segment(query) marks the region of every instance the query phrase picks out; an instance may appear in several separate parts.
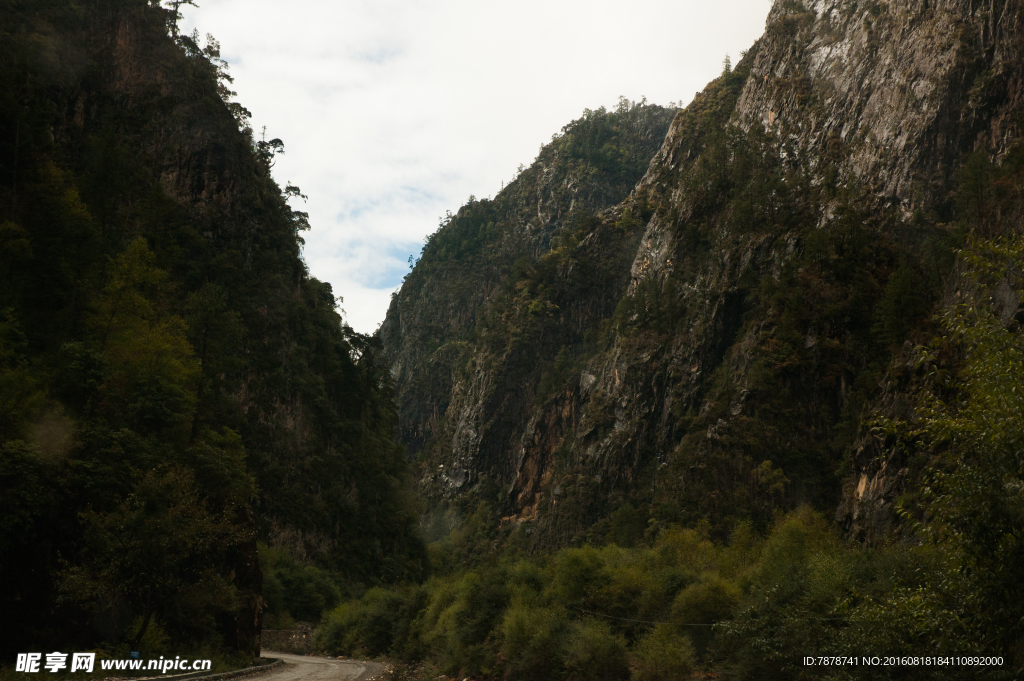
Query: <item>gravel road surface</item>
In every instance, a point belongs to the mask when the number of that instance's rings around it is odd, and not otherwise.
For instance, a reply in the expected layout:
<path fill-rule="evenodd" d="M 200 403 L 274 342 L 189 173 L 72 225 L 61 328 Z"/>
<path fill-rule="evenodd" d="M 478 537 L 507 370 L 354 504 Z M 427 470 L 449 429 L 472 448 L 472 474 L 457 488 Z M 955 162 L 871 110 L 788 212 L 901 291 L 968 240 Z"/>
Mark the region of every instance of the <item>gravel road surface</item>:
<path fill-rule="evenodd" d="M 369 681 L 382 678 L 383 666 L 373 662 L 335 659 L 297 655 L 263 650 L 261 657 L 281 659 L 286 663 L 254 678 L 263 681 Z"/>

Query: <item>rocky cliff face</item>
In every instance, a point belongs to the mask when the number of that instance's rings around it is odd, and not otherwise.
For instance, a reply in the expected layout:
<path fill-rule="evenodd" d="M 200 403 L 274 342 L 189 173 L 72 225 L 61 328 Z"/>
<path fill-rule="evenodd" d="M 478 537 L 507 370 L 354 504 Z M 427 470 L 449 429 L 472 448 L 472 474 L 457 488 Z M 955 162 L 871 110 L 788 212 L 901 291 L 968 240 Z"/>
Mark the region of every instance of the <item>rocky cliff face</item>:
<path fill-rule="evenodd" d="M 583 118 L 569 125 L 542 149 L 535 164 L 521 172 L 494 200 L 473 201 L 448 218 L 424 248 L 422 257 L 393 301 L 379 334 L 389 355 L 397 382 L 402 434 L 413 455 L 434 437 L 450 403 L 456 374 L 474 344 L 473 335 L 489 305 L 521 257 L 531 262 L 551 250 L 553 238 L 567 225 L 579 223 L 624 199 L 646 170 L 650 160 L 659 147 L 675 111 L 623 100 L 615 112 L 587 111 Z"/>
<path fill-rule="evenodd" d="M 404 405 L 422 400 L 429 408 L 402 412 L 403 428 L 424 463 L 422 485 L 437 500 L 476 495 L 498 504 L 508 526 L 526 526 L 540 544 L 571 542 L 603 528 L 601 519 L 626 502 L 647 509 L 650 522 L 708 519 L 721 529 L 735 518 L 767 519 L 775 508 L 807 503 L 834 511 L 851 532 L 867 539 L 887 532 L 894 497 L 906 483 L 905 463 L 872 441 L 864 424 L 880 414 L 906 408 L 899 376 L 911 345 L 929 334 L 929 316 L 955 278 L 951 251 L 958 214 L 954 196 L 963 159 L 973 151 L 998 160 L 1020 136 L 1022 29 L 1017 2 L 783 2 L 774 5 L 764 35 L 735 68 L 714 82 L 675 118 L 644 176 L 624 201 L 585 220 L 553 224 L 549 237 L 524 248 L 513 244 L 507 260 L 524 257 L 515 269 L 501 263 L 490 272 L 490 293 L 475 298 L 472 316 L 453 314 L 439 301 L 463 282 L 458 259 L 444 265 L 428 248 L 408 280 L 422 276 L 417 299 L 403 286 L 382 330 Z M 430 315 L 441 322 L 428 345 L 399 320 Z M 426 346 L 448 351 L 443 381 L 424 380 L 432 366 Z"/>
<path fill-rule="evenodd" d="M 737 104 L 736 117 L 743 127 L 757 123 L 791 137 L 799 149 L 809 150 L 814 165 L 831 160 L 824 156 L 828 141 L 837 138 L 847 147 L 839 165 L 881 200 L 897 202 L 905 217 L 921 205 L 932 205 L 946 188 L 961 156 L 974 148 L 980 135 L 986 138 L 991 153 L 1001 154 L 1020 132 L 1012 114 L 1019 106 L 1020 25 L 1017 6 L 1010 2 L 983 6 L 976 3 L 885 2 L 879 3 L 820 2 L 807 4 L 777 3 L 770 14 L 763 45 L 751 70 L 752 77 Z"/>

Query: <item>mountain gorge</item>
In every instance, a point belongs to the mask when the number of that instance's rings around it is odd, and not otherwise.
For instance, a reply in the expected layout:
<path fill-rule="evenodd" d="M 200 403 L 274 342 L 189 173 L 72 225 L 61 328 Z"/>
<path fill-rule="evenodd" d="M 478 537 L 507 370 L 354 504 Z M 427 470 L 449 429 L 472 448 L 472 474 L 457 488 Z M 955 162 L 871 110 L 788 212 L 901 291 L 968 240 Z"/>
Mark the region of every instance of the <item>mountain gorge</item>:
<path fill-rule="evenodd" d="M 563 343 L 584 343 L 590 320 L 611 315 L 617 300 L 613 292 L 626 286 L 622 245 L 637 240 L 632 223 L 608 234 L 587 249 L 588 259 L 565 276 L 558 276 L 555 255 L 569 253 L 568 240 L 597 224 L 594 214 L 623 200 L 642 176 L 666 132 L 674 111 L 641 103 L 621 102 L 616 112 L 589 111 L 543 148 L 537 162 L 518 176 L 493 200 L 472 201 L 427 241 L 421 257 L 393 302 L 379 335 L 394 364 L 403 437 L 412 455 L 424 448 L 452 447 L 452 459 L 442 454 L 436 476 L 441 493 L 455 493 L 475 486 L 489 467 L 502 467 L 492 481 L 513 475 L 506 447 L 526 426 L 525 407 L 534 401 L 540 380 L 549 390 L 561 389 L 554 360 Z M 547 360 L 546 374 L 538 370 L 537 357 Z M 479 467 L 469 464 L 484 451 Z"/>
<path fill-rule="evenodd" d="M 406 662 L 409 675 L 555 680 L 1020 678 L 1024 671 L 1023 594 L 1015 570 L 1024 559 L 1024 509 L 1022 296 L 1024 193 L 1021 6 L 1018 2 L 776 1 L 761 38 L 679 112 L 623 101 L 615 111 L 588 111 L 545 145 L 534 163 L 492 199 L 471 201 L 441 224 L 396 294 L 379 334 L 396 385 L 400 431 L 419 476 L 421 515 L 433 576 L 422 584 L 375 590 L 328 613 L 318 639 L 330 652 L 386 654 Z M 608 162 L 614 158 L 636 159 L 623 174 Z M 884 669 L 863 654 L 892 655 Z"/>
<path fill-rule="evenodd" d="M 425 464 L 420 484 L 438 501 L 477 495 L 496 506 L 508 526 L 527 523 L 541 546 L 576 543 L 620 505 L 644 506 L 652 523 L 706 520 L 723 529 L 738 517 L 768 520 L 775 509 L 808 504 L 837 515 L 852 534 L 885 537 L 906 464 L 888 460 L 865 428 L 897 398 L 882 390 L 907 361 L 902 348 L 928 337 L 929 318 L 954 284 L 958 173 L 970 153 L 1001 160 L 1019 138 L 1021 38 L 1017 7 L 955 3 L 778 2 L 769 16 L 764 37 L 674 119 L 642 178 L 618 204 L 575 198 L 593 190 L 557 165 L 580 163 L 572 156 L 594 113 L 567 127 L 525 172 L 492 200 L 469 203 L 433 236 L 395 300 L 380 333 L 396 378 L 403 435 Z M 624 129 L 645 105 L 600 114 Z M 481 224 L 497 211 L 494 231 L 474 228 Z M 458 256 L 442 245 L 462 239 Z"/>
<path fill-rule="evenodd" d="M 334 289 L 310 275 L 302 258 L 302 190 L 271 177 L 284 142 L 253 131 L 214 38 L 179 34 L 177 6 L 150 0 L 0 0 L 0 604 L 0 646 L 9 660 L 24 650 L 95 650 L 102 657 L 211 657 L 218 671 L 248 664 L 260 653 L 262 629 L 314 623 L 316 650 L 335 656 L 388 656 L 395 680 L 452 678 L 518 681 L 666 681 L 682 679 L 979 679 L 1024 677 L 1024 453 L 1024 309 L 1024 145 L 1024 27 L 1019 0 L 776 0 L 763 36 L 681 110 L 625 99 L 572 120 L 493 198 L 469 200 L 428 238 L 374 337 L 345 325 Z"/>

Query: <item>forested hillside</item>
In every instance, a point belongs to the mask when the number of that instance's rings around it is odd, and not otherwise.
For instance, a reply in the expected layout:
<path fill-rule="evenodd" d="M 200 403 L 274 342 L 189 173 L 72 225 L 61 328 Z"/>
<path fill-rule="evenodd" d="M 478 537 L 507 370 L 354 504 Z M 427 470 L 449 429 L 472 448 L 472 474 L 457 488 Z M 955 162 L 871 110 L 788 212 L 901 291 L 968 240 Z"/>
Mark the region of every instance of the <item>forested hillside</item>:
<path fill-rule="evenodd" d="M 145 0 L 6 0 L 0 4 L 0 612 L 0 643 L 5 660 L 24 650 L 143 650 L 144 656 L 205 650 L 207 655 L 258 653 L 262 614 L 315 618 L 351 587 L 420 577 L 425 564 L 401 450 L 393 438 L 396 418 L 388 374 L 377 364 L 377 342 L 344 326 L 331 286 L 310 277 L 301 258 L 302 231 L 309 228 L 298 187 L 280 188 L 269 174 L 283 143 L 252 133 L 245 108 L 231 101 L 230 81 L 215 40 L 177 34 L 175 13 Z"/>

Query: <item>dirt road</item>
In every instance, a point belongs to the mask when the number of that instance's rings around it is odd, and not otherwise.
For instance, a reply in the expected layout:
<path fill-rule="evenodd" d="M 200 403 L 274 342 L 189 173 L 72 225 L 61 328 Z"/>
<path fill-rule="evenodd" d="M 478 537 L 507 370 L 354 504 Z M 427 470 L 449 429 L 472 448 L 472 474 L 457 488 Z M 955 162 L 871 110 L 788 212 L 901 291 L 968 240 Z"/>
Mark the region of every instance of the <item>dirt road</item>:
<path fill-rule="evenodd" d="M 369 681 L 382 678 L 383 668 L 380 664 L 364 661 L 343 660 L 296 655 L 263 650 L 261 657 L 282 659 L 286 664 L 253 678 L 259 681 Z"/>

